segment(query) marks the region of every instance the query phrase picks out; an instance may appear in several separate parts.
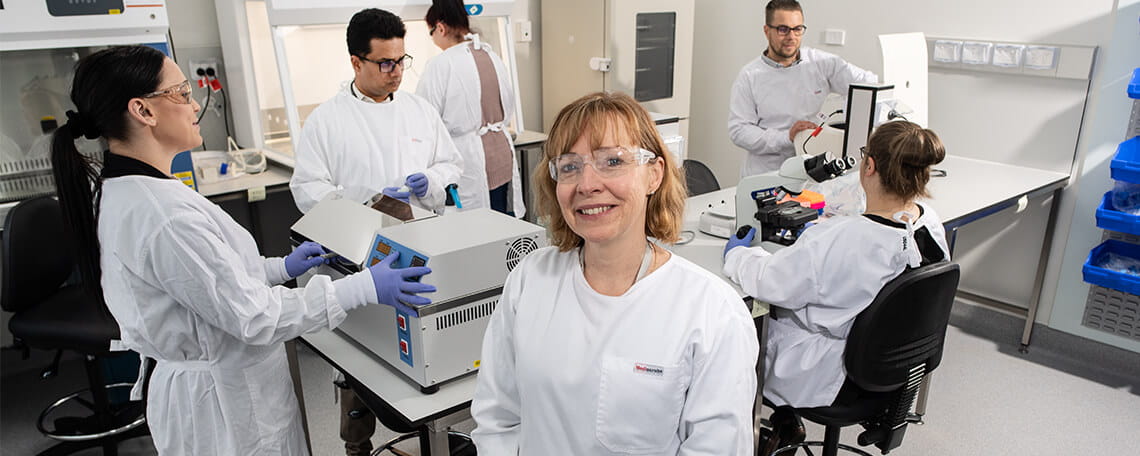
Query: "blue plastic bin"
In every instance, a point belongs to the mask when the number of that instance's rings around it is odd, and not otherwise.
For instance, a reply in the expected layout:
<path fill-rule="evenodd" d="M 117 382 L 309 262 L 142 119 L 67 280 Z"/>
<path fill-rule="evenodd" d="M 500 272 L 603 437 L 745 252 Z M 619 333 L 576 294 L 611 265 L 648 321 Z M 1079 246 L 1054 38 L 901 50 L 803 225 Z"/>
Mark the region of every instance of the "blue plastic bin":
<path fill-rule="evenodd" d="M 1140 215 L 1134 215 L 1116 210 L 1112 202 L 1112 190 L 1105 193 L 1101 204 L 1097 209 L 1095 214 L 1096 222 L 1096 226 L 1103 229 L 1140 236 Z"/>
<path fill-rule="evenodd" d="M 1135 99 L 1140 99 L 1140 68 L 1136 68 L 1133 73 L 1128 88 L 1128 94 L 1130 98 Z"/>
<path fill-rule="evenodd" d="M 1112 179 L 1117 180 L 1140 184 L 1140 135 L 1121 143 L 1110 165 Z"/>
<path fill-rule="evenodd" d="M 1116 240 L 1106 240 L 1091 251 L 1083 267 L 1083 278 L 1085 282 L 1103 287 L 1117 290 L 1136 295 L 1140 295 L 1140 276 L 1117 272 L 1095 266 L 1096 259 L 1105 253 L 1113 253 L 1133 258 L 1140 259 L 1140 245 L 1128 243 Z"/>

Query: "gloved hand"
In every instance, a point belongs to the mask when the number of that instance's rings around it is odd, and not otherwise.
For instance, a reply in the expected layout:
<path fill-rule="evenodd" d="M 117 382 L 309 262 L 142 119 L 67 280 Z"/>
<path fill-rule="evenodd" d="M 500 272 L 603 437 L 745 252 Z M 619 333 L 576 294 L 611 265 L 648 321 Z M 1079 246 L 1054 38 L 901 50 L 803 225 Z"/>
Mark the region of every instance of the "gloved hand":
<path fill-rule="evenodd" d="M 742 227 L 737 233 L 729 238 L 722 256 L 722 258 L 725 257 L 730 250 L 737 247 L 746 247 L 750 246 L 754 238 L 756 231 L 756 229 L 750 226 Z M 748 231 L 741 238 L 740 233 L 744 228 L 748 228 Z"/>
<path fill-rule="evenodd" d="M 412 311 L 403 304 L 414 305 L 426 305 L 432 303 L 429 298 L 417 296 L 414 293 L 428 293 L 437 291 L 433 285 L 404 280 L 413 277 L 426 275 L 431 273 L 431 269 L 427 267 L 412 267 L 395 269 L 390 267 L 399 256 L 399 251 L 393 251 L 380 262 L 369 267 L 377 293 L 378 301 L 382 304 L 390 305 L 414 314 L 419 312 Z"/>
<path fill-rule="evenodd" d="M 287 274 L 294 278 L 299 276 L 314 267 L 328 261 L 320 256 L 328 253 L 322 246 L 314 242 L 306 241 L 299 246 L 284 259 Z"/>
<path fill-rule="evenodd" d="M 428 190 L 428 178 L 422 173 L 415 173 L 406 177 L 405 185 L 411 188 L 412 193 L 421 198 L 425 196 Z"/>
<path fill-rule="evenodd" d="M 402 191 L 397 187 L 387 187 L 382 190 L 382 194 L 399 200 L 406 203 L 409 203 L 410 193 L 407 191 Z"/>

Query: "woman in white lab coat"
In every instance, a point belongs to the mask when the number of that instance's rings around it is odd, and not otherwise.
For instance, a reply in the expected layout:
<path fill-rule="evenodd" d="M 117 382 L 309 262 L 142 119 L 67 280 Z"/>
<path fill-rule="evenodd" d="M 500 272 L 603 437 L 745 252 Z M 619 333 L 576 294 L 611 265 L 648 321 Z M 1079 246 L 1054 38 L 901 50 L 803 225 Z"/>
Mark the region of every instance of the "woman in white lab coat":
<path fill-rule="evenodd" d="M 553 124 L 543 160 L 535 174 L 539 217 L 547 220 L 553 246 L 530 253 L 509 276 L 484 338 L 481 366 L 471 412 L 478 426 L 471 434 L 481 455 L 543 454 L 610 455 L 631 453 L 661 455 L 751 455 L 758 346 L 755 327 L 742 299 L 725 281 L 650 241 L 669 243 L 678 240 L 685 196 L 684 181 L 647 113 L 630 95 L 596 92 L 566 106 Z"/>
<path fill-rule="evenodd" d="M 70 97 L 78 110 L 68 112 L 68 123 L 55 132 L 52 150 L 53 170 L 65 219 L 75 236 L 81 275 L 90 292 L 103 298 L 119 326 L 123 345 L 157 362 L 148 384 L 147 420 L 160 455 L 306 455 L 307 450 L 282 342 L 310 331 L 337 327 L 349 309 L 379 302 L 394 305 L 404 276 L 410 273 L 378 265 L 335 282 L 318 275 L 302 290 L 275 286 L 321 263 L 321 246 L 307 242 L 285 258 L 262 258 L 251 236 L 221 209 L 167 173 L 174 155 L 201 144 L 196 112 L 200 111 L 185 77 L 174 62 L 152 47 L 132 46 L 105 49 L 79 61 Z M 75 149 L 74 138 L 106 138 L 109 146 L 101 172 Z M 427 299 L 407 294 L 397 299 L 422 302 Z M 140 378 L 133 395 L 137 398 L 144 380 Z M 411 292 L 433 291 L 417 286 Z"/>
<path fill-rule="evenodd" d="M 415 92 L 437 108 L 463 160 L 463 168 L 458 190 L 464 208 L 488 207 L 521 218 L 525 212 L 517 160 L 507 127 L 513 115 L 516 102 L 508 71 L 499 56 L 470 29 L 467 13 L 461 0 L 434 0 L 425 17 L 433 42 L 444 52 L 430 60 Z"/>
<path fill-rule="evenodd" d="M 768 334 L 763 395 L 777 406 L 806 407 L 828 406 L 836 402 L 846 376 L 843 361 L 846 338 L 857 315 L 871 303 L 883 285 L 907 269 L 950 258 L 942 222 L 930 206 L 915 200 L 929 195 L 926 189 L 931 166 L 942 161 L 946 152 L 936 133 L 909 122 L 900 121 L 883 124 L 869 138 L 858 170 L 868 207 L 863 215 L 830 219 L 805 230 L 796 243 L 773 254 L 760 247 L 744 248 L 755 234 L 755 228 L 743 239 L 731 238 L 726 248 L 724 272 L 749 295 L 771 304 L 772 318 Z M 777 415 L 773 422 L 787 422 L 786 418 Z M 793 436 L 776 431 L 785 441 Z"/>

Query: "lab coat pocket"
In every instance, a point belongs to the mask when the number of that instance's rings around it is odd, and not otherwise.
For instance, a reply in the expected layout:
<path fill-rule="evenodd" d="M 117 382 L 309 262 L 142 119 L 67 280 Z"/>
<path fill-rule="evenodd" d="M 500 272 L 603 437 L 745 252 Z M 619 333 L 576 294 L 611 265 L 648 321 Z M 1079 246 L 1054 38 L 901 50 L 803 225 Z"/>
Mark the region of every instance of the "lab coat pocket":
<path fill-rule="evenodd" d="M 276 448 L 288 447 L 292 438 L 290 434 L 294 430 L 294 422 L 299 422 L 299 412 L 288 368 L 284 345 L 276 345 L 266 358 L 243 369 L 252 406 L 256 436 L 247 437 L 260 441 L 260 445 Z"/>
<path fill-rule="evenodd" d="M 677 433 L 687 385 L 691 376 L 686 363 L 665 365 L 611 356 L 606 356 L 603 360 L 597 407 L 596 434 L 599 442 L 611 451 L 623 453 L 656 453 L 667 448 Z"/>

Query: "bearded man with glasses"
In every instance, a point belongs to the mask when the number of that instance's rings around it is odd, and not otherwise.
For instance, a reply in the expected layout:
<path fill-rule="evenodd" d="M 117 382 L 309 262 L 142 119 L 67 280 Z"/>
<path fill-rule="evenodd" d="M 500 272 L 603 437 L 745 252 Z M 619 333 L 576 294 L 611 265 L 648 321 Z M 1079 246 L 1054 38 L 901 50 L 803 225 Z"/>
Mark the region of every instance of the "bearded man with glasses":
<path fill-rule="evenodd" d="M 877 75 L 849 63 L 837 56 L 817 49 L 801 46 L 803 36 L 807 29 L 800 4 L 795 0 L 771 0 L 766 7 L 766 22 L 763 29 L 769 45 L 762 55 L 742 68 L 732 88 L 729 103 L 728 131 L 733 143 L 746 151 L 740 177 L 778 170 L 783 161 L 794 155 L 793 139 L 798 132 L 817 127 L 809 119 L 817 113 L 826 97 L 831 93 L 846 95 L 850 83 L 876 83 L 878 79 Z"/>

